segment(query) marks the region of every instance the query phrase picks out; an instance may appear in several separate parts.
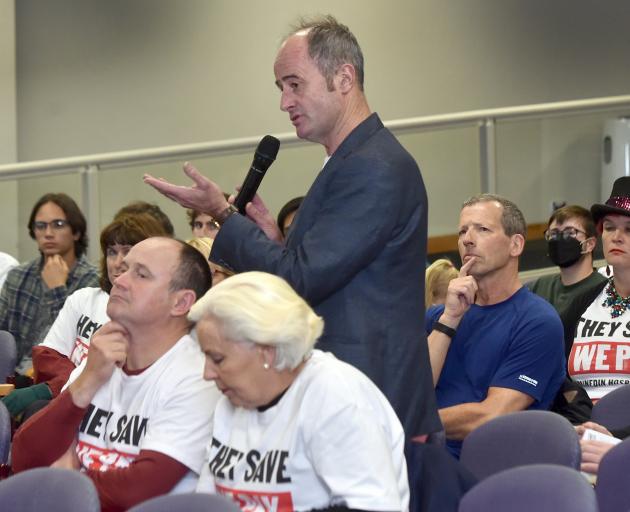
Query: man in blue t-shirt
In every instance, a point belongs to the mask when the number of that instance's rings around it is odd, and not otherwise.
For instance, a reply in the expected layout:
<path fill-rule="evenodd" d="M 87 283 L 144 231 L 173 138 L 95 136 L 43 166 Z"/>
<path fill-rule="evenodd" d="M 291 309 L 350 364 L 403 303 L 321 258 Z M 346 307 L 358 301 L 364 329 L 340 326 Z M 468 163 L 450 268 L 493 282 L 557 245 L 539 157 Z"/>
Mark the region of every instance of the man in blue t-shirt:
<path fill-rule="evenodd" d="M 475 428 L 499 415 L 526 409 L 548 409 L 565 377 L 565 368 L 562 324 L 553 307 L 523 286 L 518 277 L 518 259 L 525 245 L 526 224 L 522 213 L 514 203 L 500 196 L 482 193 L 464 203 L 460 215 L 458 247 L 462 261 L 460 276 L 450 282 L 445 304 L 429 309 L 426 320 L 431 362 L 440 416 L 445 429 L 448 449 L 458 458 L 463 438 Z"/>

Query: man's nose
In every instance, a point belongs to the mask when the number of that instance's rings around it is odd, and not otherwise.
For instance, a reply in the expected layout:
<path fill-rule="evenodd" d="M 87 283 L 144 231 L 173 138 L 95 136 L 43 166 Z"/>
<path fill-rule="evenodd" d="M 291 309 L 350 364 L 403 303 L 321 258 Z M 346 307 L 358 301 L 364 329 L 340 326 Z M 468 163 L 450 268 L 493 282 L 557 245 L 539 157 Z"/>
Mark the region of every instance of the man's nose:
<path fill-rule="evenodd" d="M 126 278 L 128 271 L 126 271 L 122 273 L 114 280 L 113 285 L 117 287 L 122 289 L 126 288 Z"/>
<path fill-rule="evenodd" d="M 464 244 L 465 245 L 471 245 L 474 243 L 472 235 L 470 232 L 470 230 L 467 230 L 462 236 L 462 241 Z"/>
<path fill-rule="evenodd" d="M 280 107 L 282 111 L 288 112 L 289 110 L 293 105 L 292 95 L 291 95 L 290 91 L 286 90 L 283 90 L 281 94 L 281 98 Z"/>

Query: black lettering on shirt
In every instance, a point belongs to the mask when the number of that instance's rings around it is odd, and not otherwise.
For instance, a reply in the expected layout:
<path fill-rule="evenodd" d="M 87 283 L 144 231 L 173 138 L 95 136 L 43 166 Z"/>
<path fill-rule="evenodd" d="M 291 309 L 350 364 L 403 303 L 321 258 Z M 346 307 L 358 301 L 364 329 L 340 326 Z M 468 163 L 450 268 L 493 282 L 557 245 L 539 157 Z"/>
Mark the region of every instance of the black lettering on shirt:
<path fill-rule="evenodd" d="M 581 337 L 592 337 L 596 327 L 597 327 L 598 322 L 597 321 L 585 319 L 584 325 L 582 329 Z"/>
<path fill-rule="evenodd" d="M 622 325 L 621 322 L 610 322 L 610 331 L 608 335 L 609 336 L 611 337 L 614 336 L 615 331 Z"/>

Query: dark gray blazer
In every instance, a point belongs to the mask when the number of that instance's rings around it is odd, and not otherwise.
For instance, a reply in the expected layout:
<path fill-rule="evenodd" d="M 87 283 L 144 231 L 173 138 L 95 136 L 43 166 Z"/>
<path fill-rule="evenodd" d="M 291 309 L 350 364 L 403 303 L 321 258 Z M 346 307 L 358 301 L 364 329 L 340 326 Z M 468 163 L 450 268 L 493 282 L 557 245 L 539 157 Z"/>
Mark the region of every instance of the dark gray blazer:
<path fill-rule="evenodd" d="M 317 346 L 360 369 L 371 378 L 391 402 L 408 436 L 437 431 L 442 428 L 437 413 L 424 326 L 424 283 L 428 210 L 426 192 L 420 172 L 414 160 L 385 127 L 376 114 L 372 114 L 345 139 L 320 172 L 300 207 L 291 227 L 285 246 L 269 241 L 254 223 L 239 215 L 232 215 L 223 226 L 214 242 L 211 257 L 213 261 L 238 271 L 258 270 L 272 273 L 285 278 L 325 321 L 324 333 Z"/>

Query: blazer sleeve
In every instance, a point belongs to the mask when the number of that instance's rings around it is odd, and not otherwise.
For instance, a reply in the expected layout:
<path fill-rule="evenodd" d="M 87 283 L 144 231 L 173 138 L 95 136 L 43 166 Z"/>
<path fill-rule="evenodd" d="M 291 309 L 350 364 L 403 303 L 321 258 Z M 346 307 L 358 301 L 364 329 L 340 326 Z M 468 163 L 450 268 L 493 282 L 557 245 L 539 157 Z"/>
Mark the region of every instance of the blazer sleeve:
<path fill-rule="evenodd" d="M 358 273 L 377 257 L 381 250 L 391 239 L 401 213 L 401 199 L 406 183 L 400 179 L 392 179 L 390 165 L 384 161 L 374 161 L 351 155 L 336 169 L 323 168 L 322 173 L 335 172 L 328 180 L 323 201 L 315 218 L 297 246 L 288 248 L 269 240 L 255 224 L 243 216 L 233 214 L 220 230 L 213 246 L 211 259 L 219 264 L 231 267 L 236 271 L 257 270 L 275 274 L 287 280 L 297 292 L 313 305 L 318 304 L 336 291 L 342 288 Z M 422 212 L 416 211 L 415 216 L 419 218 Z"/>

